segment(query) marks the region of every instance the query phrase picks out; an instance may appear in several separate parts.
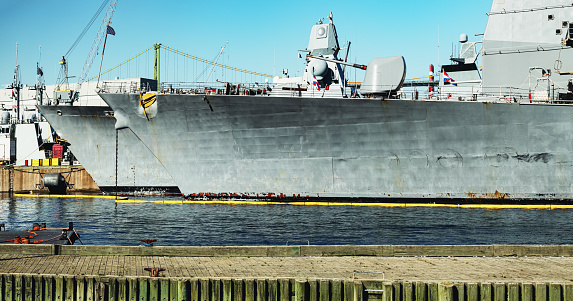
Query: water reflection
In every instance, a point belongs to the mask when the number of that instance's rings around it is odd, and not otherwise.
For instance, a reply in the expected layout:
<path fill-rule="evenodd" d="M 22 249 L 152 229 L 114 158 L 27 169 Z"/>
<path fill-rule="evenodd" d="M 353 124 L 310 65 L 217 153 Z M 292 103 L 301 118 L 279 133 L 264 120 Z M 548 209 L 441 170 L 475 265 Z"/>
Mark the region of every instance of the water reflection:
<path fill-rule="evenodd" d="M 5 223 L 7 229 L 18 230 L 29 229 L 34 222 L 46 222 L 49 227 L 66 227 L 71 220 L 80 231 L 83 243 L 93 245 L 138 245 L 140 239 L 157 239 L 156 245 L 178 246 L 235 245 L 284 245 L 288 241 L 300 244 L 352 244 L 573 244 L 573 210 L 526 210 L 522 209 L 500 210 L 483 210 L 452 208 L 390 208 L 337 206 L 239 205 L 156 204 L 150 203 L 126 204 L 122 203 L 115 205 L 114 200 L 98 199 L 21 198 L 14 200 L 5 199 L 0 201 L 0 223 Z"/>

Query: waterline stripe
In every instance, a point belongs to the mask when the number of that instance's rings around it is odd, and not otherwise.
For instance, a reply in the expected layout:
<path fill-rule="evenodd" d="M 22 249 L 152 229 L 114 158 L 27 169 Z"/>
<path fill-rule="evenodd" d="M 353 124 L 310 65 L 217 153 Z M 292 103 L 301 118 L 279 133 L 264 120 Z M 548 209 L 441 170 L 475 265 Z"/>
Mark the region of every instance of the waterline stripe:
<path fill-rule="evenodd" d="M 569 205 L 559 205 L 541 204 L 537 205 L 517 204 L 444 204 L 422 203 L 363 203 L 341 202 L 281 202 L 259 201 L 237 200 L 159 200 L 155 201 L 151 200 L 140 200 L 118 199 L 115 203 L 151 203 L 174 204 L 199 204 L 206 205 L 210 204 L 227 205 L 282 205 L 305 206 L 346 206 L 369 207 L 445 207 L 454 208 L 477 209 L 521 209 L 542 210 L 565 209 L 573 209 L 573 204 Z"/>

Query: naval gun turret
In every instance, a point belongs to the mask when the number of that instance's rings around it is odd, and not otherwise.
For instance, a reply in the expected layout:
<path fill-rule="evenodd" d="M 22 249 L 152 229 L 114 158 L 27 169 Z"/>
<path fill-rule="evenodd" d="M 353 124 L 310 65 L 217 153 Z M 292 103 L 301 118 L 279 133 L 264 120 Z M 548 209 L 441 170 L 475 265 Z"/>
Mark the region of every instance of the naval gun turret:
<path fill-rule="evenodd" d="M 304 97 L 349 97 L 343 66 L 348 66 L 366 71 L 365 78 L 361 86 L 361 94 L 370 97 L 391 97 L 402 87 L 405 77 L 406 68 L 404 58 L 400 56 L 396 57 L 378 58 L 371 61 L 368 66 L 359 64 L 349 63 L 338 58 L 340 47 L 336 30 L 333 21 L 332 13 L 329 14 L 328 23 L 323 23 L 321 19 L 311 30 L 308 47 L 302 52 L 306 52 L 305 60 L 306 66 L 302 76 L 294 78 L 274 78 L 275 89 L 269 95 L 284 95 Z"/>

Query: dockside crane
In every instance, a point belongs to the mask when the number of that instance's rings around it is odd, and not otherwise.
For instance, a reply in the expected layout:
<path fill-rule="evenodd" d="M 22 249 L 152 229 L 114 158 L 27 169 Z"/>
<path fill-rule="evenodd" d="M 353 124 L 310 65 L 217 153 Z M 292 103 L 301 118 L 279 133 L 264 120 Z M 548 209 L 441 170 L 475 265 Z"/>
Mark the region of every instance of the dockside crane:
<path fill-rule="evenodd" d="M 218 55 L 213 59 L 214 63 L 211 68 L 206 78 L 205 77 L 205 82 L 208 83 L 213 73 L 216 66 L 217 66 L 218 62 L 224 51 L 224 50 L 229 42 L 230 41 L 226 41 L 226 42 L 222 47 Z M 206 67 L 197 77 L 196 82 L 198 82 L 200 77 L 206 72 L 208 67 Z"/>
<path fill-rule="evenodd" d="M 54 93 L 54 98 L 55 104 L 74 105 L 72 104 L 78 100 L 80 87 L 85 81 L 95 58 L 98 54 L 99 48 L 102 42 L 107 35 L 109 25 L 113 16 L 118 0 L 104 0 L 104 1 L 96 13 L 89 22 L 80 35 L 76 40 L 68 52 L 62 58 L 60 62 L 61 68 L 60 75 L 57 81 Z M 73 90 L 69 88 L 67 66 L 68 63 L 66 58 L 77 45 L 79 41 L 85 34 L 105 7 L 106 3 L 110 2 L 95 39 L 94 40 L 90 51 L 82 69 L 82 71 Z"/>

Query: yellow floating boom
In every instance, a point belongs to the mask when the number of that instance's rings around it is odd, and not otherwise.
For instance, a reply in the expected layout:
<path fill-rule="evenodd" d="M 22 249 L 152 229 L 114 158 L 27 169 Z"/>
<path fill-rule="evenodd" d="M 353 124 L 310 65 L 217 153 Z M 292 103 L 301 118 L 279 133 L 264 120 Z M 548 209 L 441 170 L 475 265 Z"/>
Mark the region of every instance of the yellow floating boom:
<path fill-rule="evenodd" d="M 109 199 L 126 200 L 128 199 L 128 197 L 122 196 L 114 196 L 92 195 L 54 195 L 50 194 L 46 195 L 38 194 L 14 194 L 14 196 L 21 197 L 34 197 L 41 198 L 39 197 L 46 198 L 94 198 L 105 199 Z"/>

